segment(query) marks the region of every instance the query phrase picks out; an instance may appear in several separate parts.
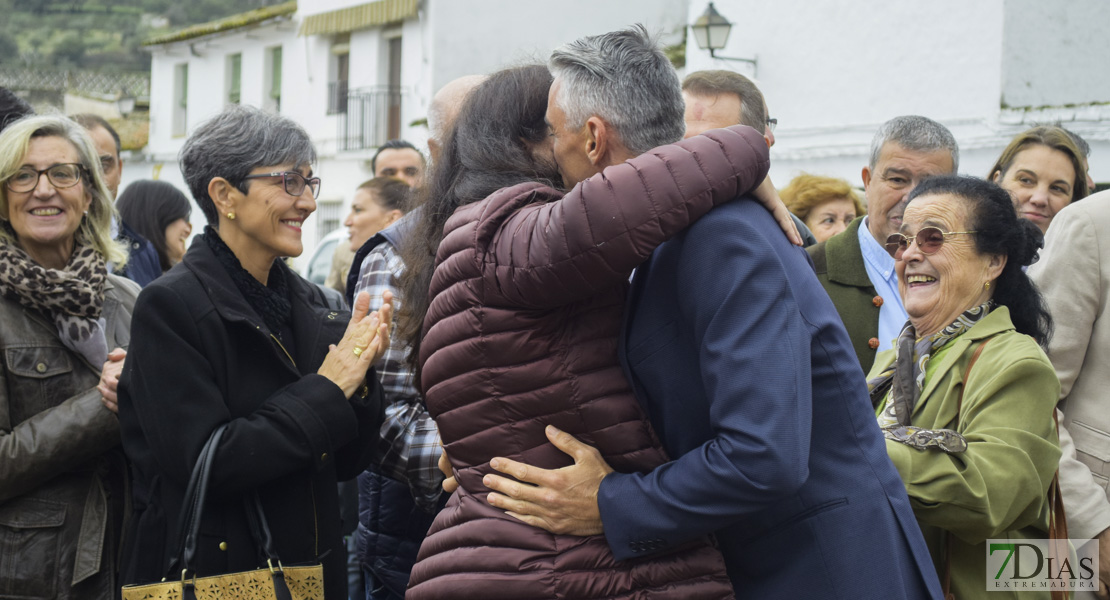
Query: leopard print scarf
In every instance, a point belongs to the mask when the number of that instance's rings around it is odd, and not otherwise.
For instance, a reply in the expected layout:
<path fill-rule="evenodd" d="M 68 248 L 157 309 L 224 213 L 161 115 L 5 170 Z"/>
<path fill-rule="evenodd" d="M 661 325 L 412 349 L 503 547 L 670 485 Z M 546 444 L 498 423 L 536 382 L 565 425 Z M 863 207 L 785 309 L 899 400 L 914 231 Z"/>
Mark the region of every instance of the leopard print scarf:
<path fill-rule="evenodd" d="M 67 347 L 83 356 L 93 365 L 98 367 L 106 361 L 108 351 L 104 332 L 105 324 L 102 314 L 104 291 L 107 274 L 104 257 L 78 235 L 75 242 L 75 248 L 64 270 L 48 269 L 38 264 L 18 245 L 0 238 L 0 293 L 3 297 L 40 312 L 53 320 L 60 339 Z"/>

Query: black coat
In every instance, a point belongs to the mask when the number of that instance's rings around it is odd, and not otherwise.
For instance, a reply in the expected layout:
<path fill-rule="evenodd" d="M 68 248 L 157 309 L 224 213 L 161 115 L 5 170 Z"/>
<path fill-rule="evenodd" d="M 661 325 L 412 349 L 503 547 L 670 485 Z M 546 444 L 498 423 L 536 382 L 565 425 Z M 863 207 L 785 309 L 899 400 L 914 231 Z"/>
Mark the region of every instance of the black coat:
<path fill-rule="evenodd" d="M 132 345 L 119 386 L 119 413 L 124 449 L 134 466 L 134 511 L 123 560 L 123 583 L 147 583 L 160 580 L 178 549 L 175 534 L 185 486 L 203 444 L 218 424 L 230 424 L 217 450 L 198 546 L 199 576 L 248 570 L 264 566 L 247 527 L 242 506 L 243 495 L 257 489 L 282 563 L 289 565 L 319 561 L 324 564 L 326 598 L 347 598 L 336 481 L 353 478 L 367 466 L 382 418 L 381 387 L 373 370 L 368 372 L 369 396 L 348 401 L 336 385 L 316 373 L 331 344 L 340 341 L 350 315 L 328 310 L 318 289 L 286 269 L 292 303 L 292 339 L 281 345 L 247 303 L 208 245 L 198 238 L 179 265 L 145 288 L 138 300 L 132 322 Z"/>

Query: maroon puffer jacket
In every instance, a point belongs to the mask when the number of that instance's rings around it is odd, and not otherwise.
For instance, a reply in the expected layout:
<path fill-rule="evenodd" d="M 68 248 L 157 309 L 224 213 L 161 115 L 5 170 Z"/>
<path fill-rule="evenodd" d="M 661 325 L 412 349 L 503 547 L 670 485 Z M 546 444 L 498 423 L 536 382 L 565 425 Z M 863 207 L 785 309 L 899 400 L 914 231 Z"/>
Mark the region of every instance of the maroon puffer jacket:
<path fill-rule="evenodd" d="M 647 472 L 668 460 L 619 367 L 617 345 L 630 272 L 662 243 L 717 205 L 752 190 L 768 171 L 768 150 L 760 134 L 748 127 L 734 127 L 659 148 L 589 178 L 564 196 L 549 187 L 531 182 L 500 190 L 483 201 L 459 208 L 447 222 L 430 289 L 433 298 L 425 320 L 421 356 L 426 403 L 436 422 L 461 487 L 436 519 L 420 551 L 406 598 L 441 600 L 447 598 L 513 599 L 552 598 L 732 598 L 721 554 L 706 539 L 648 559 L 615 563 L 604 537 L 557 536 L 522 523 L 487 504 L 482 475 L 491 472 L 488 460 L 499 455 L 549 469 L 567 466 L 572 461 L 547 441 L 543 429 L 549 423 L 598 448 L 608 463 L 620 472 Z"/>

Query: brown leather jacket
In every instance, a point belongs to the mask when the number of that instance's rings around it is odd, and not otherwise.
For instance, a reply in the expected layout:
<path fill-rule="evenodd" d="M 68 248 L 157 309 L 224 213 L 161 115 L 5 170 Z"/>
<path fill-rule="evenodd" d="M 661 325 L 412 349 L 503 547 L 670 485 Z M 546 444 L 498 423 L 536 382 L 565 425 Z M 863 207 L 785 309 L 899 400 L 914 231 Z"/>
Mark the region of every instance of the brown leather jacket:
<path fill-rule="evenodd" d="M 122 456 L 118 421 L 102 404 L 97 388 L 103 365 L 92 365 L 62 344 L 50 319 L 7 299 L 0 299 L 0 349 L 3 355 L 0 390 L 0 597 L 75 599 L 110 599 L 116 587 L 117 550 L 123 519 L 126 471 Z M 131 313 L 139 291 L 138 284 L 110 274 L 106 282 L 103 314 L 108 348 L 128 348 Z"/>

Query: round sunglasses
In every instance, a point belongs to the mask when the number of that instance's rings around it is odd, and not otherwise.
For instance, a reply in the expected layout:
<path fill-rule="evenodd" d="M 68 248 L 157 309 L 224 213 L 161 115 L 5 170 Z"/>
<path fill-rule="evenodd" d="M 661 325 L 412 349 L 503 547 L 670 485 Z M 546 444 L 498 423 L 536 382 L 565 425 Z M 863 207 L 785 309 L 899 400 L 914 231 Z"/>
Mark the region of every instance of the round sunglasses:
<path fill-rule="evenodd" d="M 914 240 L 922 253 L 931 255 L 939 251 L 945 240 L 948 236 L 973 234 L 977 231 L 944 232 L 938 228 L 932 226 L 923 228 L 912 238 L 901 233 L 895 233 L 889 236 L 884 246 L 888 253 L 896 260 L 901 260 L 904 252 L 908 247 L 910 240 Z"/>

